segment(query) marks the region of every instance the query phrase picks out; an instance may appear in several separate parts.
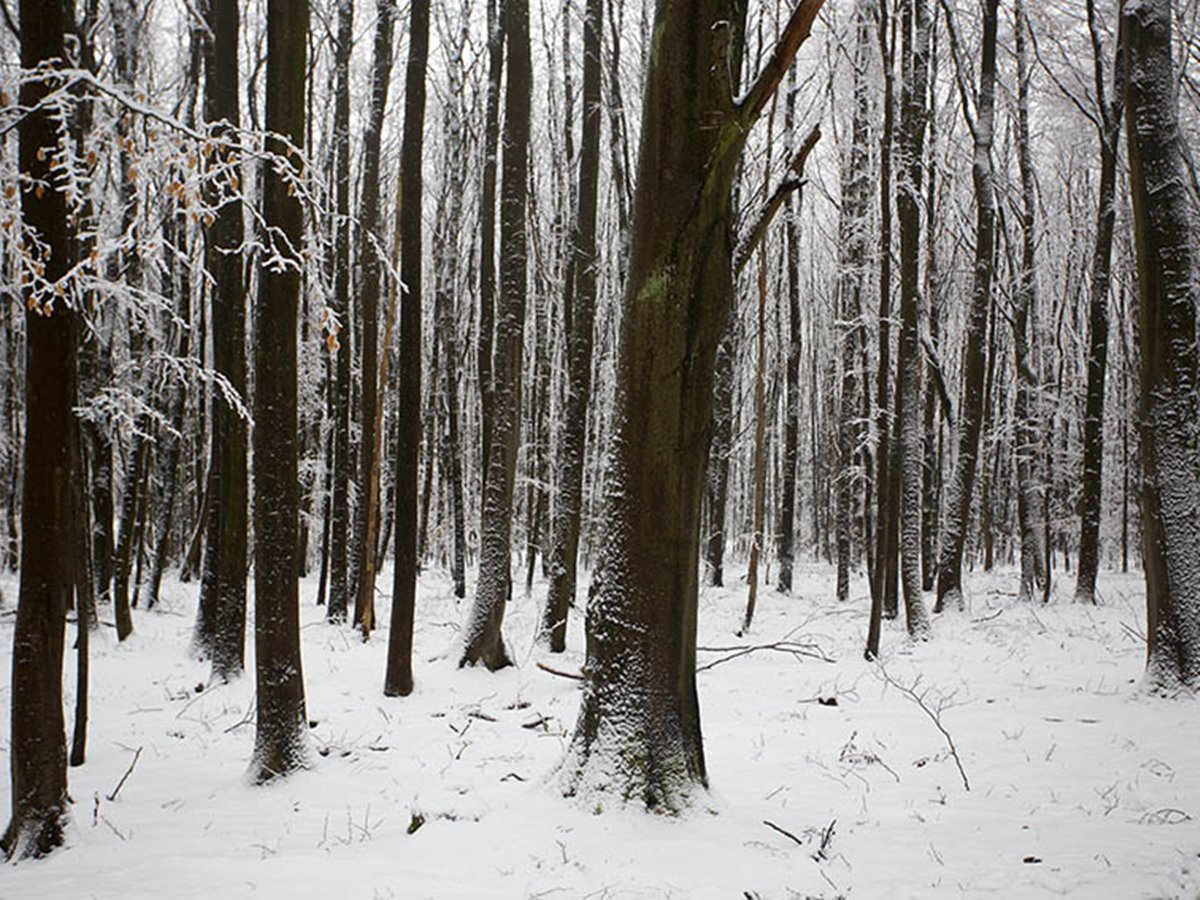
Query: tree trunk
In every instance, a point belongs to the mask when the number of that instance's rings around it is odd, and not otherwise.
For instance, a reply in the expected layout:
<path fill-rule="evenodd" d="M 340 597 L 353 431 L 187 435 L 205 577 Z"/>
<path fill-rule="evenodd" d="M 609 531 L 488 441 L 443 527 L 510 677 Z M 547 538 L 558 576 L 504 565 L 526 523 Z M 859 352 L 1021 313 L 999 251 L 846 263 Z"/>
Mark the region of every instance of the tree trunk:
<path fill-rule="evenodd" d="M 208 482 L 207 536 L 194 647 L 211 658 L 213 681 L 224 681 L 239 675 L 244 669 L 246 617 L 247 534 L 249 521 L 248 454 L 247 423 L 223 397 L 214 396 Z M 241 199 L 229 198 L 216 209 L 216 217 L 206 236 L 206 267 L 212 279 L 213 358 L 215 367 L 244 399 L 247 386 L 245 285 L 241 247 L 245 239 Z M 212 37 L 206 57 L 205 118 L 217 135 L 231 135 L 238 126 L 239 92 L 238 66 L 239 4 L 236 0 L 209 0 L 208 19 Z"/>
<path fill-rule="evenodd" d="M 822 4 L 801 0 L 771 58 L 742 101 L 733 102 L 728 64 L 729 25 L 711 27 L 737 14 L 720 0 L 658 0 L 645 98 L 632 248 L 617 363 L 616 405 L 605 502 L 603 552 L 588 610 L 584 696 L 562 778 L 566 793 L 584 795 L 589 805 L 630 802 L 669 812 L 684 808 L 697 785 L 707 785 L 695 679 L 695 648 L 701 503 L 712 423 L 714 363 L 732 297 L 731 188 L 746 134 L 778 86 Z"/>
<path fill-rule="evenodd" d="M 936 612 L 942 612 L 948 604 L 962 608 L 962 561 L 977 464 L 983 415 L 987 325 L 992 303 L 995 237 L 995 201 L 991 155 L 994 121 L 997 0 L 984 0 L 980 82 L 975 104 L 976 116 L 971 128 L 974 143 L 973 182 L 977 215 L 973 286 L 967 326 L 963 400 L 957 422 L 957 454 L 951 483 L 947 492 L 944 530 L 938 569 Z M 966 78 L 960 66 L 960 84 Z M 958 42 L 952 30 L 952 41 Z"/>
<path fill-rule="evenodd" d="M 1101 122 L 1098 130 L 1101 156 L 1099 199 L 1089 298 L 1089 345 L 1083 438 L 1082 480 L 1079 505 L 1080 533 L 1075 594 L 1076 602 L 1095 603 L 1095 584 L 1099 563 L 1099 538 L 1103 476 L 1103 431 L 1108 344 L 1108 306 L 1111 281 L 1111 257 L 1116 218 L 1115 199 L 1121 125 L 1124 113 L 1125 63 L 1118 29 L 1118 45 L 1114 53 L 1111 99 L 1106 102 L 1104 77 L 1094 0 L 1087 0 L 1089 30 L 1092 36 L 1096 89 Z"/>
<path fill-rule="evenodd" d="M 901 486 L 900 506 L 895 512 L 900 517 L 900 557 L 907 631 L 912 639 L 925 640 L 932 631 L 922 595 L 921 546 L 921 511 L 924 468 L 922 414 L 922 353 L 919 328 L 921 299 L 920 292 L 921 183 L 923 174 L 930 40 L 932 17 L 926 0 L 915 0 L 905 5 L 902 17 L 904 79 L 902 89 L 899 149 L 902 182 L 896 196 L 900 231 L 900 330 L 897 396 L 899 462 Z"/>
<path fill-rule="evenodd" d="M 588 0 L 584 14 L 582 107 L 583 115 L 579 170 L 578 203 L 571 250 L 573 278 L 567 282 L 564 310 L 567 351 L 568 383 L 565 413 L 557 460 L 559 487 L 555 503 L 548 597 L 542 627 L 553 653 L 565 650 L 568 611 L 575 598 L 583 493 L 583 478 L 591 384 L 593 339 L 597 285 L 597 224 L 601 114 L 600 34 L 603 21 L 603 0 Z"/>
<path fill-rule="evenodd" d="M 299 197 L 289 189 L 280 166 L 296 166 L 283 141 L 302 150 L 304 137 L 305 56 L 308 21 L 307 0 L 267 0 L 266 150 L 273 158 L 263 171 L 263 218 L 267 227 L 282 237 L 267 249 L 286 258 L 287 266 L 262 266 L 255 317 L 254 556 L 256 611 L 256 737 L 250 776 L 259 784 L 307 765 L 307 723 L 300 647 L 297 564 L 298 532 L 297 332 L 299 272 L 293 255 L 301 245 L 303 218 Z"/>
<path fill-rule="evenodd" d="M 1184 172 L 1172 52 L 1172 4 L 1167 0 L 1125 0 L 1120 13 L 1127 57 L 1126 123 L 1140 295 L 1139 324 L 1141 359 L 1139 412 L 1142 466 L 1143 561 L 1146 585 L 1148 654 L 1146 680 L 1150 688 L 1167 694 L 1200 686 L 1200 501 L 1200 454 L 1197 447 L 1197 391 L 1200 384 L 1200 362 L 1197 357 L 1197 310 L 1196 255 L 1191 210 Z"/>
<path fill-rule="evenodd" d="M 388 96 L 393 54 L 393 19 L 398 14 L 394 0 L 376 0 L 377 9 L 370 109 L 363 137 L 363 158 L 362 189 L 359 211 L 362 245 L 360 249 L 363 271 L 360 284 L 362 319 L 361 390 L 361 443 L 363 458 L 364 502 L 360 503 L 356 528 L 357 576 L 353 622 L 361 627 L 365 638 L 374 629 L 375 528 L 380 462 L 376 434 L 379 427 L 378 365 L 378 309 L 384 270 L 382 259 L 385 253 L 380 225 L 380 164 L 383 122 Z"/>
<path fill-rule="evenodd" d="M 738 342 L 736 316 L 731 316 L 717 349 L 714 370 L 714 388 L 711 448 L 706 487 L 705 569 L 707 584 L 716 587 L 723 587 L 724 559 L 726 544 L 726 512 L 733 434 L 734 359 Z"/>
<path fill-rule="evenodd" d="M 49 73 L 44 79 L 28 78 L 21 84 L 19 102 L 29 112 L 18 124 L 19 170 L 30 175 L 19 188 L 23 230 L 48 250 L 43 278 L 33 279 L 33 257 L 20 257 L 26 305 L 25 432 L 20 591 L 12 648 L 10 760 L 12 815 L 0 843 L 8 860 L 45 855 L 63 843 L 68 801 L 62 687 L 65 617 L 75 584 L 71 485 L 76 476 L 70 451 L 75 388 L 75 332 L 70 305 L 55 296 L 54 285 L 68 273 L 70 252 L 65 196 L 59 189 L 34 190 L 34 183 L 53 183 L 52 161 L 57 140 L 55 108 L 39 105 L 58 85 L 59 78 Z M 48 61 L 64 59 L 62 4 L 21 0 L 21 66 L 29 73 Z"/>
<path fill-rule="evenodd" d="M 391 616 L 384 693 L 389 696 L 407 696 L 413 689 L 412 660 L 413 623 L 418 567 L 416 539 L 417 513 L 417 478 L 421 428 L 421 321 L 423 249 L 422 245 L 423 178 L 421 165 L 426 97 L 426 72 L 428 59 L 430 3 L 426 0 L 414 0 L 411 6 L 410 45 L 406 73 L 405 107 L 402 146 L 401 194 L 404 199 L 399 220 L 402 288 L 400 316 L 399 403 L 395 469 L 395 554 Z M 431 459 L 435 453 L 432 441 L 425 449 Z M 455 360 L 446 360 L 452 373 Z M 452 391 L 447 401 L 455 402 Z"/>
<path fill-rule="evenodd" d="M 335 46 L 335 88 L 333 149 L 335 157 L 334 190 L 336 211 L 334 261 L 334 310 L 339 320 L 333 335 L 336 355 L 336 381 L 334 403 L 334 449 L 330 549 L 330 581 L 326 614 L 328 622 L 343 623 L 348 615 L 350 590 L 349 551 L 352 529 L 349 494 L 354 472 L 354 460 L 350 442 L 352 375 L 352 355 L 350 317 L 350 130 L 349 65 L 352 46 L 353 18 L 353 0 L 338 0 L 337 36 Z"/>
<path fill-rule="evenodd" d="M 512 503 L 519 441 L 523 347 L 527 284 L 527 253 L 526 212 L 532 81 L 528 0 L 505 0 L 503 13 L 505 37 L 508 49 L 501 207 L 501 265 L 500 304 L 496 311 L 495 355 L 492 371 L 493 420 L 483 497 L 479 575 L 475 600 L 465 630 L 460 665 L 483 663 L 492 671 L 512 664 L 501 633 L 504 608 L 512 593 L 511 558 Z"/>

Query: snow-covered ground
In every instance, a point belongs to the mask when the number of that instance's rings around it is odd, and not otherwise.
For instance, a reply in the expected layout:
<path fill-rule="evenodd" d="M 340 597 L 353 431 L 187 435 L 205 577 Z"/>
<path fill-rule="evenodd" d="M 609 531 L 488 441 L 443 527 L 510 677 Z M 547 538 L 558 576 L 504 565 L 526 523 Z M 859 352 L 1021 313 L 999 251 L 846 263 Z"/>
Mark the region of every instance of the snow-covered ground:
<path fill-rule="evenodd" d="M 882 667 L 864 662 L 865 584 L 855 581 L 851 606 L 832 602 L 832 570 L 801 569 L 793 597 L 764 591 L 751 635 L 736 638 L 746 588 L 707 589 L 701 598 L 700 645 L 730 647 L 787 640 L 817 646 L 832 662 L 764 649 L 723 662 L 698 674 L 712 790 L 689 815 L 672 819 L 629 810 L 596 814 L 557 795 L 553 774 L 575 720 L 579 684 L 538 669 L 536 662 L 576 671 L 582 659 L 582 622 L 574 617 L 567 654 L 553 658 L 531 640 L 544 585 L 510 604 L 505 628 L 519 666 L 500 673 L 456 669 L 455 644 L 462 613 L 443 574 L 432 572 L 421 581 L 416 638 L 416 694 L 403 700 L 382 697 L 386 628 L 363 645 L 349 629 L 326 626 L 308 583 L 303 589 L 303 636 L 313 767 L 275 786 L 250 787 L 244 777 L 253 742 L 252 676 L 226 686 L 206 687 L 208 667 L 187 657 L 196 585 L 168 584 L 162 609 L 136 615 L 136 634 L 120 647 L 107 627 L 93 645 L 91 729 L 87 764 L 69 772 L 74 805 L 67 847 L 47 860 L 0 868 L 0 898 L 21 898 L 514 898 L 1155 897 L 1200 897 L 1200 716 L 1195 699 L 1165 700 L 1138 694 L 1144 652 L 1141 577 L 1105 576 L 1101 582 L 1102 607 L 1085 609 L 1060 599 L 1048 607 L 1016 603 L 1014 572 L 970 577 L 970 610 L 940 617 L 929 644 L 911 645 L 898 622 L 885 625 Z M 11 613 L 0 618 L 0 705 L 8 708 L 14 581 L 3 582 Z M 0 814 L 7 816 L 10 800 L 7 777 L 0 787 Z M 966 788 L 939 722 L 952 741 L 971 789 Z M 67 668 L 69 730 L 74 680 L 73 658 Z M 111 796 L 140 747 L 140 758 L 113 800 Z M 7 715 L 0 721 L 0 746 L 8 753 Z M 704 649 L 702 664 L 732 656 Z"/>

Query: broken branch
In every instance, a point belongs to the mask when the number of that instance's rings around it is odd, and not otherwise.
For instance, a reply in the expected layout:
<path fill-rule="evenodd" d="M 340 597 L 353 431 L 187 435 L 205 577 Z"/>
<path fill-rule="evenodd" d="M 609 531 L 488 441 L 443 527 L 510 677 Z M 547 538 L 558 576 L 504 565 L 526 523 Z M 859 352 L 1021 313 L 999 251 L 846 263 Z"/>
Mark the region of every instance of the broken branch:
<path fill-rule="evenodd" d="M 786 199 L 791 193 L 801 190 L 804 184 L 803 173 L 806 160 L 821 137 L 820 125 L 816 125 L 811 131 L 793 158 L 788 168 L 789 174 L 783 178 L 756 218 L 746 238 L 740 244 L 735 255 L 734 273 L 736 278 L 741 273 L 754 251 L 762 241 L 772 221 Z"/>
<path fill-rule="evenodd" d="M 813 23 L 825 0 L 800 0 L 792 14 L 777 42 L 772 55 L 746 94 L 736 106 L 747 125 L 752 124 L 758 117 L 768 101 L 778 88 L 791 65 L 800 46 L 810 35 Z"/>

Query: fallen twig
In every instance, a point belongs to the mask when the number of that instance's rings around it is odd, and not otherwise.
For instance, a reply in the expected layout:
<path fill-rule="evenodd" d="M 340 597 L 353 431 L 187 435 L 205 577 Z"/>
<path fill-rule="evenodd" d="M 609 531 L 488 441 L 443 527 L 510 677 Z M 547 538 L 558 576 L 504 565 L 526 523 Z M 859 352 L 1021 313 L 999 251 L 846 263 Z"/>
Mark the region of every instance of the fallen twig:
<path fill-rule="evenodd" d="M 793 841 L 798 845 L 802 847 L 806 847 L 806 842 L 792 833 L 774 823 L 769 820 L 763 820 L 763 824 Z"/>
<path fill-rule="evenodd" d="M 925 713 L 945 739 L 950 753 L 958 770 L 965 789 L 969 792 L 970 788 L 969 780 L 951 734 L 942 724 L 940 718 L 940 710 L 934 710 L 924 700 L 925 693 L 918 693 L 913 687 L 902 685 L 890 676 L 881 662 L 877 661 L 877 668 L 885 682 L 894 687 L 913 702 Z"/>
<path fill-rule="evenodd" d="M 789 654 L 795 658 L 809 658 L 831 663 L 835 661 L 824 653 L 818 645 L 801 643 L 788 640 L 781 640 L 765 644 L 722 646 L 701 646 L 696 649 L 702 652 L 727 653 L 727 655 L 696 667 L 696 673 L 710 669 L 716 666 L 762 650 L 773 651 Z"/>
<path fill-rule="evenodd" d="M 134 770 L 143 748 L 140 745 L 135 752 L 132 760 L 128 768 L 112 792 L 107 795 L 107 799 L 111 802 L 115 801 L 116 797 L 123 786 Z"/>
<path fill-rule="evenodd" d="M 561 677 L 581 681 L 585 680 L 582 672 L 578 673 L 573 673 L 560 670 L 551 667 L 539 661 L 535 664 L 537 668 L 548 673 Z"/>

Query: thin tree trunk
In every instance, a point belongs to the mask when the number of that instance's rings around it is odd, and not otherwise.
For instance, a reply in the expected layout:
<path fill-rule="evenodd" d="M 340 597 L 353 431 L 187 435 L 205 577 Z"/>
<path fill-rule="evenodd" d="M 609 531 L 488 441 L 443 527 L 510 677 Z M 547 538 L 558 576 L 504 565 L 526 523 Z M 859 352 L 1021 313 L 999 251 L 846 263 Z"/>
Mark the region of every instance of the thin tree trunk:
<path fill-rule="evenodd" d="M 493 357 L 495 338 L 495 300 L 497 286 L 495 240 L 498 144 L 500 135 L 499 107 L 506 32 L 503 21 L 505 0 L 487 0 L 488 54 L 488 75 L 484 135 L 480 238 L 481 246 L 479 296 L 480 306 L 477 345 L 477 363 L 480 395 L 481 471 L 481 495 L 485 490 L 491 456 L 492 427 L 494 419 Z"/>
<path fill-rule="evenodd" d="M 401 193 L 404 199 L 397 225 L 400 236 L 402 294 L 400 315 L 399 402 L 395 471 L 395 555 L 392 604 L 384 694 L 390 696 L 406 696 L 413 690 L 412 659 L 413 623 L 418 565 L 416 539 L 416 489 L 421 417 L 421 321 L 423 248 L 422 244 L 423 179 L 421 165 L 425 109 L 430 7 L 428 0 L 414 0 L 411 6 L 410 45 L 406 71 L 405 108 L 402 147 Z M 436 455 L 431 441 L 425 449 L 429 459 Z M 451 391 L 448 402 L 455 402 Z"/>

